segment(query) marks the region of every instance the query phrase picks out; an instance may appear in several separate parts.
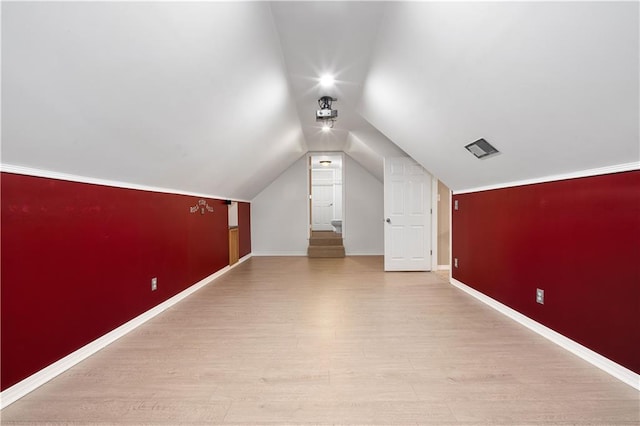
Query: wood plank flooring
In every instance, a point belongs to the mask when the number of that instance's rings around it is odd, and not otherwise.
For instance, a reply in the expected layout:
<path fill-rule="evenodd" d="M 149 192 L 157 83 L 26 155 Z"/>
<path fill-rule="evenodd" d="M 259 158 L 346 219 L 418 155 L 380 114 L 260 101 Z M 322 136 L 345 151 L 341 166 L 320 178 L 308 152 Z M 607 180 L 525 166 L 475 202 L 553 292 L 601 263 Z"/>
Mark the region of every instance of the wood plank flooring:
<path fill-rule="evenodd" d="M 0 412 L 3 425 L 44 424 L 440 424 L 551 424 L 636 425 L 640 423 L 640 393 L 461 292 L 435 273 L 383 273 L 382 257 L 349 257 L 341 259 L 309 259 L 305 257 L 254 257 L 154 319 Z"/>

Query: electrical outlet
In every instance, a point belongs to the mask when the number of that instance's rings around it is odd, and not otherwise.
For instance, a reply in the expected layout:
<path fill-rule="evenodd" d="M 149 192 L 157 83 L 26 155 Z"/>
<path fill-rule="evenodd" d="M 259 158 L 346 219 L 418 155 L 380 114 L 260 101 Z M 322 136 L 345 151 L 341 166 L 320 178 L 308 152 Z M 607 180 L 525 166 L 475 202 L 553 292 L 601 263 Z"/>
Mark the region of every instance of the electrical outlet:
<path fill-rule="evenodd" d="M 454 267 L 457 268 L 458 268 L 458 259 L 456 258 L 454 258 Z"/>
<path fill-rule="evenodd" d="M 458 210 L 459 209 L 458 200 L 454 200 L 454 210 Z"/>
<path fill-rule="evenodd" d="M 544 290 L 540 289 L 536 289 L 536 302 L 540 304 L 544 304 Z"/>
<path fill-rule="evenodd" d="M 156 291 L 157 289 L 157 284 L 158 280 L 157 277 L 155 277 L 151 279 L 151 289 L 152 291 Z"/>

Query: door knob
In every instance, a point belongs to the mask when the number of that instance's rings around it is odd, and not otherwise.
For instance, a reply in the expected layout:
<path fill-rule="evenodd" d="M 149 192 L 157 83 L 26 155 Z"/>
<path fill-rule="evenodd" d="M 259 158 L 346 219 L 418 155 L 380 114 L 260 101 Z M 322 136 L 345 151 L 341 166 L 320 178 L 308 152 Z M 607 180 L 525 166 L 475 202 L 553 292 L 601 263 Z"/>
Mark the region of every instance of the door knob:
<path fill-rule="evenodd" d="M 391 219 L 389 218 L 387 218 L 386 221 L 387 223 L 391 223 Z"/>

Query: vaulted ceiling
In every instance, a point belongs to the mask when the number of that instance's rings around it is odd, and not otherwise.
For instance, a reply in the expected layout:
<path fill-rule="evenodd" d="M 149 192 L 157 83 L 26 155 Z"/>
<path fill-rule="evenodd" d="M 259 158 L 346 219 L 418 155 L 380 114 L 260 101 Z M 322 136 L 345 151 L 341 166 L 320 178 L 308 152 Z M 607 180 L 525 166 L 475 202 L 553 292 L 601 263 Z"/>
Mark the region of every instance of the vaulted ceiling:
<path fill-rule="evenodd" d="M 383 157 L 409 154 L 454 190 L 459 190 L 640 161 L 638 3 L 377 2 L 62 2 L 24 3 L 2 2 L 2 166 L 23 167 L 244 200 L 250 200 L 307 151 L 344 151 L 381 180 Z M 331 132 L 323 133 L 313 117 L 319 96 L 335 96 L 339 117 Z M 503 153 L 487 160 L 476 160 L 463 146 L 483 136 Z M 337 82 L 331 89 L 319 86 L 319 76 L 332 73 Z"/>

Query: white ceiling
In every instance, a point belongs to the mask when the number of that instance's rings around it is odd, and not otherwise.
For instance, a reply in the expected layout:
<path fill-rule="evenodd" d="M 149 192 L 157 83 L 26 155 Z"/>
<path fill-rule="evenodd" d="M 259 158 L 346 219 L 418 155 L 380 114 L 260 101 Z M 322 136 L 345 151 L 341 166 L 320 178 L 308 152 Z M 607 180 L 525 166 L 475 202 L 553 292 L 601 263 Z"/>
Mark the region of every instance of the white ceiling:
<path fill-rule="evenodd" d="M 589 2 L 448 2 L 401 2 L 389 8 L 383 19 L 364 90 L 360 112 L 376 127 L 452 189 L 461 190 L 640 161 L 639 122 L 639 3 Z M 465 150 L 464 146 L 483 137 L 501 151 L 501 155 L 479 160 Z"/>
<path fill-rule="evenodd" d="M 342 156 L 337 154 L 311 154 L 311 165 L 313 169 L 323 169 L 327 168 L 334 169 L 341 169 L 343 161 Z M 320 161 L 330 161 L 330 164 L 321 164 Z"/>
<path fill-rule="evenodd" d="M 71 2 L 67 3 L 2 3 L 2 39 L 3 162 L 55 171 L 238 199 L 251 199 L 307 150 L 283 61 L 279 40 L 268 3 L 166 3 Z"/>
<path fill-rule="evenodd" d="M 368 125 L 355 110 L 360 98 L 372 51 L 375 44 L 378 25 L 386 5 L 382 3 L 350 2 L 284 2 L 272 3 L 271 7 L 280 38 L 288 76 L 293 92 L 305 139 L 311 151 L 343 151 L 350 130 Z M 318 108 L 318 99 L 323 96 L 331 96 L 338 99 L 332 106 L 338 110 L 339 117 L 330 133 L 322 133 L 321 124 L 315 121 L 315 113 Z M 318 83 L 322 75 L 332 75 L 337 82 L 333 87 L 325 88 Z"/>
<path fill-rule="evenodd" d="M 249 201 L 306 151 L 344 151 L 381 180 L 383 157 L 408 153 L 454 190 L 633 162 L 640 160 L 638 129 L 638 3 L 456 2 L 183 2 L 120 2 L 24 3 L 2 2 L 2 163 Z M 318 98 L 325 94 L 337 97 L 338 120 L 330 134 L 321 133 L 314 116 Z M 503 153 L 487 160 L 477 160 L 462 147 L 483 136 Z M 318 87 L 318 77 L 333 72 L 338 83 L 331 93 Z"/>

